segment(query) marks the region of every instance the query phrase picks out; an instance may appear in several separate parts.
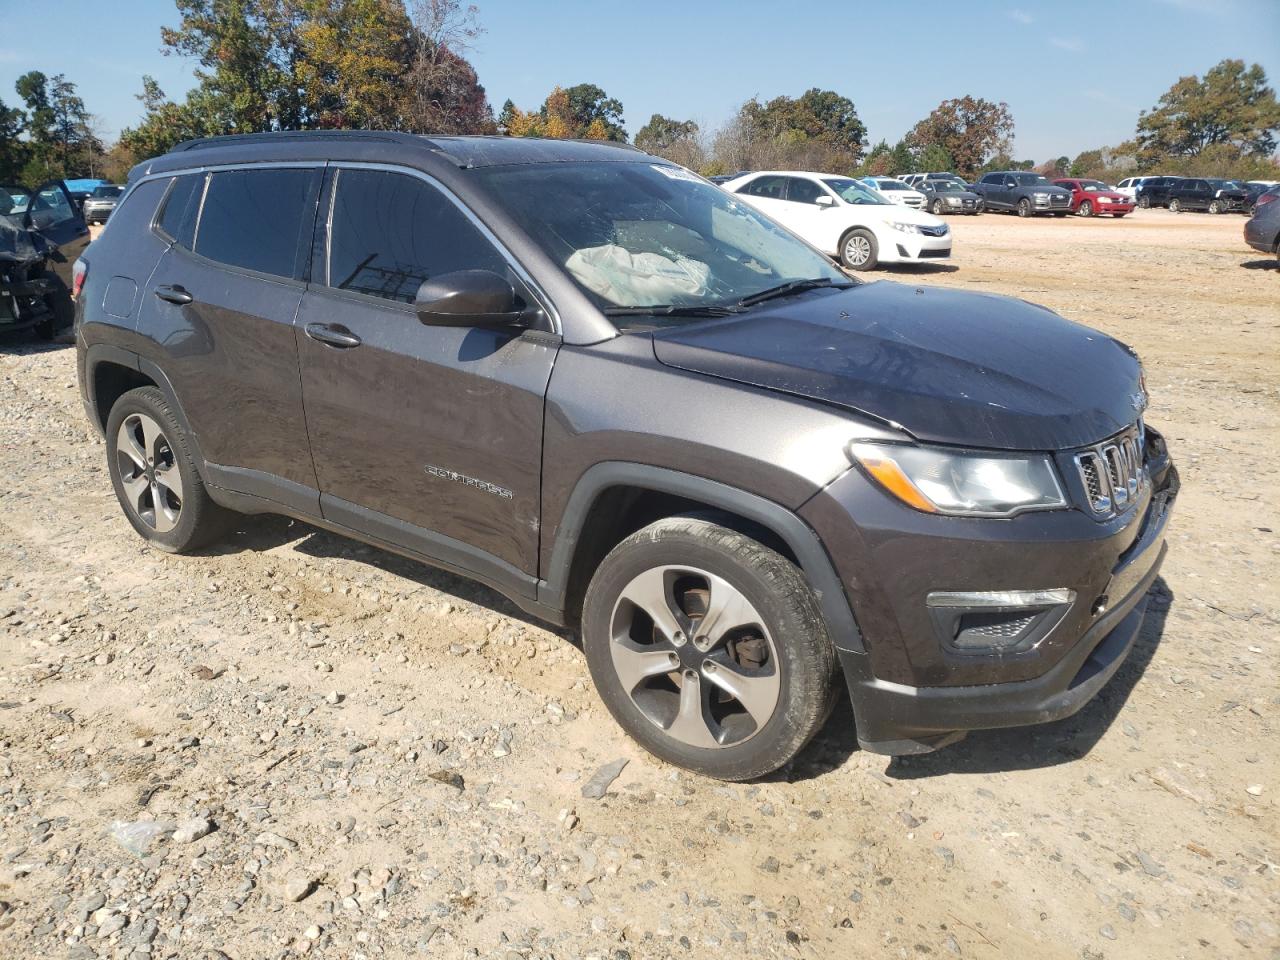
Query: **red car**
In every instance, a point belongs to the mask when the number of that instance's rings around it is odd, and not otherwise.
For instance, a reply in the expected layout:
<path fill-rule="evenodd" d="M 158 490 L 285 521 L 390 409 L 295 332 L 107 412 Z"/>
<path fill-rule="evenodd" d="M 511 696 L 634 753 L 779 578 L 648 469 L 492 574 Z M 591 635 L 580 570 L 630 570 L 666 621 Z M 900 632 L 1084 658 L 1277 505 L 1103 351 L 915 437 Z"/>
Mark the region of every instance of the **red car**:
<path fill-rule="evenodd" d="M 1065 178 L 1052 181 L 1055 185 L 1071 191 L 1072 195 L 1071 212 L 1087 217 L 1099 214 L 1108 214 L 1120 218 L 1131 212 L 1135 206 L 1133 198 L 1120 194 L 1100 181 L 1088 179 Z"/>

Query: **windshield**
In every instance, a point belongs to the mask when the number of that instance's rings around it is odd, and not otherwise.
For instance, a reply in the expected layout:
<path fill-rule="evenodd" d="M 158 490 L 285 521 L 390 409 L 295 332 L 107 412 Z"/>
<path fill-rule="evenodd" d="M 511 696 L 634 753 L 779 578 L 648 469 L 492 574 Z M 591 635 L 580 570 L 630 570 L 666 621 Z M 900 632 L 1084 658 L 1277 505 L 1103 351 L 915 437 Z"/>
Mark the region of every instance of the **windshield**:
<path fill-rule="evenodd" d="M 472 173 L 523 229 L 601 308 L 712 308 L 729 306 L 790 280 L 818 279 L 836 283 L 849 281 L 830 261 L 741 201 L 680 167 L 640 162 L 579 162 L 558 164 L 541 163 L 479 168 Z M 655 325 L 653 316 L 637 321 L 618 316 L 613 322 L 620 328 Z M 687 317 L 664 318 L 663 322 L 690 322 Z"/>
<path fill-rule="evenodd" d="M 909 185 L 901 181 L 894 179 L 880 179 L 875 181 L 870 185 L 881 190 L 913 190 Z"/>
<path fill-rule="evenodd" d="M 1110 192 L 1111 188 L 1102 182 L 1094 180 L 1081 180 L 1080 185 L 1083 190 L 1093 192 Z"/>
<path fill-rule="evenodd" d="M 892 204 L 890 200 L 863 182 L 849 178 L 824 178 L 823 183 L 845 202 L 854 205 L 885 205 Z"/>
<path fill-rule="evenodd" d="M 1050 186 L 1049 181 L 1042 175 L 1027 173 L 1018 173 L 1013 175 L 1015 181 L 1020 185 L 1031 185 Z"/>
<path fill-rule="evenodd" d="M 931 187 L 935 192 L 964 192 L 964 188 L 955 181 L 947 180 L 939 180 L 935 181 L 930 181 Z"/>
<path fill-rule="evenodd" d="M 115 198 L 119 197 L 124 189 L 122 186 L 114 185 L 103 185 L 94 189 L 91 195 L 94 198 L 102 199 Z"/>

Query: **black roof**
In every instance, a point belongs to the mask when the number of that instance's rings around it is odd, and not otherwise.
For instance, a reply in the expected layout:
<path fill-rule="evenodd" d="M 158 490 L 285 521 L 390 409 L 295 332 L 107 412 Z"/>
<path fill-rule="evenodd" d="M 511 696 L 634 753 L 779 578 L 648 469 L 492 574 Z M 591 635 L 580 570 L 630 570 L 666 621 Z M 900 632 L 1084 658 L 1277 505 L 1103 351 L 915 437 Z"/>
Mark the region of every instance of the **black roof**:
<path fill-rule="evenodd" d="M 379 146 L 431 151 L 463 168 L 509 164 L 559 162 L 593 160 L 637 160 L 644 153 L 631 145 L 609 141 L 587 140 L 562 140 L 498 136 L 465 136 L 421 135 L 390 131 L 293 131 L 243 134 L 194 139 L 177 144 L 169 154 L 232 148 L 269 149 L 278 154 L 281 147 L 292 146 L 309 156 L 317 146 L 375 148 Z"/>

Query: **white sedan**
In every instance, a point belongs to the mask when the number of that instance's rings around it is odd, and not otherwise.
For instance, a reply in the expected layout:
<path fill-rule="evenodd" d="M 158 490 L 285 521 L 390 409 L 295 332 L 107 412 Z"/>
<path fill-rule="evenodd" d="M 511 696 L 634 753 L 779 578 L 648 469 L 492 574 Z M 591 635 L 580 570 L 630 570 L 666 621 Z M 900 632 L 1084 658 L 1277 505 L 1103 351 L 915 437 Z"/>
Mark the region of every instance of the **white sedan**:
<path fill-rule="evenodd" d="M 924 193 L 898 179 L 886 177 L 868 177 L 861 178 L 863 182 L 893 202 L 902 205 L 920 209 L 924 208 L 927 199 Z"/>
<path fill-rule="evenodd" d="M 897 204 L 859 180 L 837 175 L 787 171 L 750 173 L 723 184 L 723 188 L 776 221 L 823 252 L 835 256 L 851 270 L 868 270 L 885 263 L 910 263 L 949 258 L 951 251 L 951 236 L 947 224 L 937 216 Z"/>

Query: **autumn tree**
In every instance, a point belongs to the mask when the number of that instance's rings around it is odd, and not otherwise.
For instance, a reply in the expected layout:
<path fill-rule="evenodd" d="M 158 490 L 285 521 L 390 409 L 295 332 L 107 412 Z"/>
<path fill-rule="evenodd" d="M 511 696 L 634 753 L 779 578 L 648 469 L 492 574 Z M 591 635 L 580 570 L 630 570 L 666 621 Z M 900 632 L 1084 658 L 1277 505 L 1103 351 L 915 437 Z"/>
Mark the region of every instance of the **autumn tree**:
<path fill-rule="evenodd" d="M 922 151 L 930 145 L 938 145 L 950 156 L 955 172 L 971 177 L 993 156 L 1007 154 L 1011 147 L 1015 121 L 1006 103 L 996 103 L 967 95 L 960 98 L 942 101 L 929 115 L 914 126 L 906 138 L 913 151 Z"/>
<path fill-rule="evenodd" d="M 1193 158 L 1212 146 L 1227 146 L 1235 156 L 1268 158 L 1276 149 L 1276 134 L 1280 129 L 1280 106 L 1261 66 L 1256 64 L 1246 67 L 1244 61 L 1227 59 L 1210 68 L 1202 78 L 1194 75 L 1181 78 L 1163 94 L 1154 108 L 1141 114 L 1137 124 L 1137 139 L 1142 163 L 1148 167 L 1170 158 Z"/>
<path fill-rule="evenodd" d="M 872 147 L 864 159 L 859 169 L 859 173 L 866 176 L 887 176 L 896 172 L 893 168 L 893 155 L 892 150 L 887 141 L 883 139 Z"/>
<path fill-rule="evenodd" d="M 513 136 L 537 136 L 560 139 L 587 139 L 610 140 L 625 142 L 627 138 L 623 123 L 621 102 L 608 96 L 603 89 L 593 84 L 579 84 L 568 88 L 556 86 L 536 111 L 524 112 L 509 100 L 505 102 L 498 118 L 498 125 L 507 134 Z"/>

